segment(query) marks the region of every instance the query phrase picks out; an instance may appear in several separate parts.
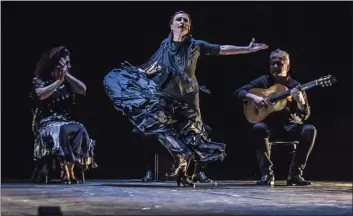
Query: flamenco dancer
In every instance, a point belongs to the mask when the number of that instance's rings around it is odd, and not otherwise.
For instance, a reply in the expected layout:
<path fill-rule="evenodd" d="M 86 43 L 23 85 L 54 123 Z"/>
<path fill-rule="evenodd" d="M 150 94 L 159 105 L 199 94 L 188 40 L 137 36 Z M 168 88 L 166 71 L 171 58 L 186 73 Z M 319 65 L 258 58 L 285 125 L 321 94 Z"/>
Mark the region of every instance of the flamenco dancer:
<path fill-rule="evenodd" d="M 104 77 L 104 86 L 107 94 L 112 101 L 116 109 L 126 115 L 137 131 L 144 135 L 157 139 L 169 152 L 175 160 L 175 168 L 174 173 L 178 186 L 193 186 L 192 181 L 187 176 L 188 166 L 191 160 L 195 160 L 195 172 L 201 172 L 205 164 L 219 160 L 224 160 L 226 144 L 211 141 L 208 137 L 207 131 L 202 121 L 199 105 L 199 86 L 195 74 L 197 62 L 200 55 L 232 55 L 249 53 L 268 48 L 265 44 L 254 43 L 254 39 L 248 46 L 244 47 L 212 44 L 202 40 L 195 40 L 190 33 L 191 23 L 190 15 L 182 11 L 178 11 L 172 16 L 169 24 L 171 32 L 167 38 L 162 41 L 160 47 L 146 63 L 138 67 L 125 62 L 121 68 L 112 70 Z"/>

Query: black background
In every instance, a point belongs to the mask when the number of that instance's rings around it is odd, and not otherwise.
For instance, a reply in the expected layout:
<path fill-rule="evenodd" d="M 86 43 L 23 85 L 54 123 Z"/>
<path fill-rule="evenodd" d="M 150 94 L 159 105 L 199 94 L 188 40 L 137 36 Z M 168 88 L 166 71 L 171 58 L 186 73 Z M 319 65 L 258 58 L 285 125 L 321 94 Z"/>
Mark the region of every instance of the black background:
<path fill-rule="evenodd" d="M 318 133 L 316 144 L 308 163 L 305 173 L 306 178 L 311 179 L 351 180 L 352 160 L 352 121 L 351 117 L 352 81 L 352 2 L 346 2 L 107 2 L 103 3 L 93 2 L 2 2 L 2 56 L 2 114 L 2 149 L 2 178 L 29 178 L 33 168 L 32 156 L 33 148 L 33 137 L 31 131 L 31 116 L 28 94 L 31 87 L 32 72 L 41 53 L 55 46 L 64 45 L 70 49 L 72 62 L 72 74 L 84 82 L 88 88 L 87 96 L 79 99 L 77 117 L 87 128 L 91 136 L 97 140 L 97 161 L 100 167 L 88 174 L 90 178 L 130 178 L 141 177 L 146 166 L 143 162 L 143 142 L 133 137 L 130 125 L 124 116 L 116 112 L 103 89 L 103 77 L 112 69 L 119 66 L 122 61 L 127 60 L 133 64 L 140 64 L 146 61 L 159 46 L 161 41 L 170 33 L 168 23 L 171 15 L 178 10 L 184 10 L 192 15 L 193 37 L 213 43 L 244 46 L 248 45 L 252 37 L 269 45 L 269 49 L 246 55 L 201 57 L 197 69 L 197 75 L 200 83 L 208 86 L 212 90 L 212 95 L 201 95 L 201 109 L 204 121 L 213 128 L 213 140 L 227 143 L 227 156 L 224 162 L 212 164 L 207 172 L 213 179 L 255 179 L 258 172 L 254 150 L 251 140 L 251 126 L 244 118 L 241 104 L 232 95 L 233 91 L 249 81 L 269 71 L 268 57 L 271 50 L 279 48 L 289 51 L 291 59 L 291 76 L 304 83 L 328 74 L 334 74 L 338 80 L 337 84 L 329 88 L 314 88 L 307 92 L 313 113 L 307 122 L 316 126 Z M 278 178 L 284 178 L 286 173 L 285 161 L 278 160 Z"/>

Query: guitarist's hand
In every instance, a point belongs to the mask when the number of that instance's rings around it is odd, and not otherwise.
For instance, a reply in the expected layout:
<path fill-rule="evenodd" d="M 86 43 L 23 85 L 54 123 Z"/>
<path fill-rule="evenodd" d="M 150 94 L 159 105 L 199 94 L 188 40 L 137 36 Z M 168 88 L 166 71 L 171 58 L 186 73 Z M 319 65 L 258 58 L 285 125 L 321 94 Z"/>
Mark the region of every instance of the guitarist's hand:
<path fill-rule="evenodd" d="M 305 104 L 305 102 L 302 92 L 300 91 L 296 88 L 295 88 L 291 90 L 291 94 L 294 100 L 301 104 Z"/>
<path fill-rule="evenodd" d="M 266 100 L 262 97 L 254 95 L 253 98 L 252 98 L 255 105 L 258 109 L 260 109 L 264 107 L 266 107 L 267 109 L 268 105 L 268 104 Z"/>

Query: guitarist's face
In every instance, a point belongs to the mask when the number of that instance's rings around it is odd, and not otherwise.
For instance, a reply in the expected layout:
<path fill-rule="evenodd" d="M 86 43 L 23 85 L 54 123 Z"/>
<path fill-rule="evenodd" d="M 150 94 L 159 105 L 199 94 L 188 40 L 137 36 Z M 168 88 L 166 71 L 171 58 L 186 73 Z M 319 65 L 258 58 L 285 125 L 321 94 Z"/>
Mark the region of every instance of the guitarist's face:
<path fill-rule="evenodd" d="M 288 73 L 289 69 L 289 65 L 283 58 L 277 57 L 272 57 L 270 61 L 270 72 L 272 76 L 277 77 L 286 77 Z"/>

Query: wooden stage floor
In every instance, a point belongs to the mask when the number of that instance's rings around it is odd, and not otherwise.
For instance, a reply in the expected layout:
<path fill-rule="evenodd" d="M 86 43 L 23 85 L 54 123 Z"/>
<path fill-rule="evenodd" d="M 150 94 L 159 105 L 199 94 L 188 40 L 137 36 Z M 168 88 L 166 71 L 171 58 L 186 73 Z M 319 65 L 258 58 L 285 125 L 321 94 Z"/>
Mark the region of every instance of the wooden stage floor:
<path fill-rule="evenodd" d="M 67 185 L 59 184 L 52 184 L 48 185 L 36 184 L 24 181 L 3 181 L 1 187 L 1 215 L 348 215 L 352 215 L 352 182 L 313 182 L 315 185 L 302 187 L 296 186 L 285 186 L 285 181 L 276 181 L 275 186 L 254 186 L 255 181 L 216 181 L 218 185 L 212 184 L 197 184 L 195 188 L 176 187 L 176 182 L 156 182 L 144 183 L 139 180 L 89 180 L 84 184 Z M 40 212 L 48 212 L 46 214 Z"/>

